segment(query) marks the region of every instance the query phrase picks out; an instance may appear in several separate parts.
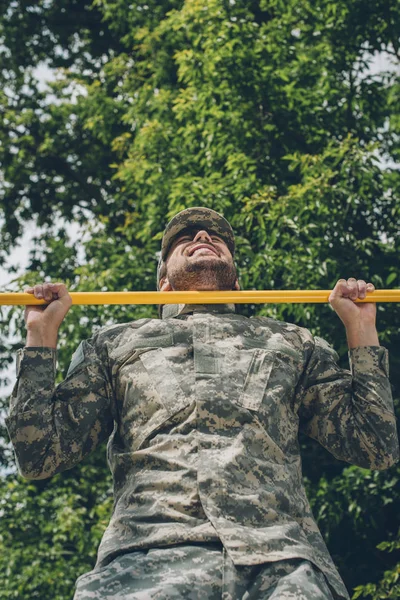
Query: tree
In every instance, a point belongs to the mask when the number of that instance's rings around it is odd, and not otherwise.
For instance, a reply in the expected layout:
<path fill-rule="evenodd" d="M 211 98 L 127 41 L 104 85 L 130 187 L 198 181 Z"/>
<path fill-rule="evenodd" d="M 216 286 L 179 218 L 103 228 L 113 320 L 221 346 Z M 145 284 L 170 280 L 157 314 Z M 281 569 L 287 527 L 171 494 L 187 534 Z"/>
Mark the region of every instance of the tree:
<path fill-rule="evenodd" d="M 66 281 L 71 290 L 154 290 L 160 238 L 168 218 L 187 206 L 205 205 L 224 213 L 236 229 L 240 282 L 243 289 L 332 289 L 339 277 L 355 276 L 373 282 L 377 288 L 399 286 L 399 179 L 394 168 L 382 166 L 377 156 L 395 163 L 399 159 L 398 76 L 388 71 L 372 77 L 367 70 L 373 53 L 384 51 L 395 62 L 400 58 L 396 34 L 400 24 L 400 9 L 393 0 L 368 4 L 359 0 L 250 1 L 244 4 L 221 0 L 149 1 L 145 4 L 126 0 L 2 2 L 0 59 L 2 63 L 0 147 L 2 170 L 0 259 L 4 261 L 31 218 L 42 227 L 26 274 L 14 284 L 19 287 L 45 279 Z M 0 546 L 8 560 L 0 568 L 0 584 L 7 598 L 72 597 L 72 580 L 94 564 L 94 552 L 110 511 L 109 478 L 102 448 L 79 466 L 46 482 L 28 482 L 13 474 L 3 478 L 0 492 L 3 514 L 0 527 Z M 331 551 L 349 589 L 374 597 L 395 597 L 396 552 L 376 552 L 377 543 L 395 549 L 399 535 L 392 514 L 400 499 L 394 485 L 387 503 L 387 481 L 398 481 L 398 466 L 378 475 L 345 465 L 306 438 L 302 444 L 308 492 Z M 158 315 L 154 306 L 73 307 L 60 334 L 59 361 L 61 380 L 78 341 L 105 324 Z M 240 305 L 239 313 L 265 315 L 304 326 L 331 342 L 340 355 L 341 366 L 349 368 L 343 327 L 328 305 L 284 304 L 280 305 Z M 398 307 L 394 303 L 377 305 L 380 342 L 389 349 L 393 395 L 398 409 L 400 384 Z M 17 347 L 23 346 L 22 309 L 3 309 L 1 363 L 4 367 Z M 85 232 L 84 261 L 78 260 L 77 245 L 68 238 L 64 222 L 77 221 Z M 54 70 L 56 78 L 42 91 L 34 72 L 43 61 Z M 4 427 L 3 464 L 13 464 Z M 370 519 L 364 532 L 353 503 Z M 343 534 L 352 540 L 352 548 L 343 549 Z M 5 336 L 12 329 L 18 340 L 10 344 Z M 46 524 L 45 505 L 56 524 Z M 33 556 L 37 556 L 34 571 L 29 571 Z M 326 510 L 334 497 L 335 511 Z M 65 581 L 51 574 L 66 573 Z M 355 480 L 359 496 L 353 501 Z M 60 523 L 67 517 L 68 532 Z M 14 524 L 12 540 L 8 526 Z M 57 552 L 45 553 L 53 545 Z"/>

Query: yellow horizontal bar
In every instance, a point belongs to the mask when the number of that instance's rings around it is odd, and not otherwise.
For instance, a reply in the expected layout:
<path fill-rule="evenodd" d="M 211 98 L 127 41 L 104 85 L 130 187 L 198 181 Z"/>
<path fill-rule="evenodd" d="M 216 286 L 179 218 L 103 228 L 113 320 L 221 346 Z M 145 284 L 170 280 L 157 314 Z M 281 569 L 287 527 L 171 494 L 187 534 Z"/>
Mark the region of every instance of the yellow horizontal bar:
<path fill-rule="evenodd" d="M 327 303 L 331 290 L 241 290 L 239 291 L 184 291 L 162 292 L 155 291 L 145 292 L 70 292 L 73 305 L 115 305 L 130 304 L 134 305 L 143 304 L 189 304 L 254 303 Z M 45 300 L 36 299 L 33 294 L 23 293 L 0 293 L 0 305 L 39 305 L 48 304 Z M 364 300 L 356 299 L 356 303 L 375 302 L 400 302 L 400 288 L 391 290 L 376 290 L 372 292 L 367 292 L 367 296 Z"/>

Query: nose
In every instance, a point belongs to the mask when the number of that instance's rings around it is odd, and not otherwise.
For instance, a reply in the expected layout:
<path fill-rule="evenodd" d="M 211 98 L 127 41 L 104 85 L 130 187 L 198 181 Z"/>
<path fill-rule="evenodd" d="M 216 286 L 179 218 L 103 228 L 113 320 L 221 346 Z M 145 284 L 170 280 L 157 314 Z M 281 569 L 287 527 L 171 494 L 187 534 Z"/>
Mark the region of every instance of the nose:
<path fill-rule="evenodd" d="M 211 237 L 206 230 L 202 230 L 198 231 L 194 238 L 194 242 L 202 241 L 206 241 L 212 243 L 212 241 Z"/>

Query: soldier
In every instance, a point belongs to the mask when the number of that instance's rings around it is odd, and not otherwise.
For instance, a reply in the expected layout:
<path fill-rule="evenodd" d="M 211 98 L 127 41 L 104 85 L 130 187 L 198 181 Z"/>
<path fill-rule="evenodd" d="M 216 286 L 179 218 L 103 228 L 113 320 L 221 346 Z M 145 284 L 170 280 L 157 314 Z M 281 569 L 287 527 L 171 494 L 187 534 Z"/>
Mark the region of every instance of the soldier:
<path fill-rule="evenodd" d="M 100 544 L 95 569 L 78 577 L 74 600 L 222 599 L 227 600 L 350 599 L 313 518 L 303 485 L 298 438 L 299 429 L 315 439 L 339 459 L 370 469 L 386 469 L 398 460 L 399 450 L 390 384 L 387 348 L 380 346 L 375 325 L 377 304 L 352 302 L 375 288 L 371 283 L 353 278 L 339 279 L 328 300 L 346 327 L 350 370 L 339 369 L 337 352 L 323 339 L 312 335 L 308 329 L 267 317 L 248 318 L 237 314 L 233 304 L 201 305 L 165 305 L 160 308 L 160 319 L 146 319 L 105 327 L 81 343 L 74 354 L 65 380 L 55 387 L 57 331 L 72 303 L 66 287 L 61 283 L 37 285 L 26 290 L 50 304 L 26 307 L 27 346 L 18 353 L 16 385 L 13 392 L 7 425 L 21 474 L 28 479 L 44 479 L 77 464 L 102 441 L 108 438 L 107 455 L 114 482 L 114 505 L 111 519 Z M 201 207 L 182 210 L 168 224 L 163 235 L 157 282 L 160 290 L 221 290 L 240 289 L 234 262 L 235 242 L 231 225 L 215 211 Z"/>

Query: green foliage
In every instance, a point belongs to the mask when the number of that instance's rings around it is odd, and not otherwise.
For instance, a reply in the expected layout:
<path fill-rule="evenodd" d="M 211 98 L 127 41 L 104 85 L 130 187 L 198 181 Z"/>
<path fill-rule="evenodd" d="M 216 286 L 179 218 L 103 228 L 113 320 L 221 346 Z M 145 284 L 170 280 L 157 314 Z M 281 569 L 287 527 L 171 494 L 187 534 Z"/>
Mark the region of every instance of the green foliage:
<path fill-rule="evenodd" d="M 400 587 L 399 583 L 400 571 L 400 564 L 397 564 L 394 568 L 384 572 L 383 578 L 376 584 L 371 583 L 363 586 L 356 586 L 354 595 L 352 597 L 353 600 L 360 598 L 368 598 L 372 600 L 379 600 L 389 598 L 396 599 L 400 597 Z M 398 543 L 396 548 L 400 549 L 400 543 Z"/>
<path fill-rule="evenodd" d="M 373 572 L 379 567 L 379 572 L 385 576 L 380 585 L 385 589 L 390 581 L 396 582 L 396 575 L 398 571 L 400 536 L 398 517 L 400 513 L 400 499 L 398 491 L 400 487 L 400 468 L 398 464 L 385 471 L 372 471 L 353 466 L 346 468 L 337 476 L 330 479 L 323 475 L 315 484 L 306 478 L 307 493 L 315 518 L 336 562 L 341 563 L 341 573 L 350 588 L 354 588 L 359 597 L 361 591 L 373 590 L 368 583 Z M 376 597 L 394 598 L 394 595 Z M 378 591 L 380 584 L 373 584 Z"/>
<path fill-rule="evenodd" d="M 14 0 L 1 2 L 0 29 L 0 162 L 3 170 L 0 185 L 0 261 L 2 265 L 32 220 L 40 227 L 26 273 L 9 287 L 17 290 L 44 279 L 66 282 L 70 290 L 154 290 L 161 233 L 166 223 L 178 210 L 195 205 L 210 206 L 230 219 L 237 235 L 237 261 L 242 289 L 332 289 L 338 278 L 354 276 L 374 283 L 377 288 L 400 287 L 399 250 L 400 177 L 392 165 L 400 160 L 399 76 L 390 71 L 372 76 L 367 71 L 373 53 L 384 51 L 394 62 L 399 60 L 400 6 L 393 0 L 286 0 L 252 0 L 245 3 L 222 0 L 148 0 L 146 4 L 124 0 Z M 4 598 L 71 598 L 74 579 L 94 565 L 96 549 L 111 510 L 110 479 L 102 448 L 76 467 L 47 481 L 28 482 L 12 473 L 0 480 L 0 587 Z M 398 591 L 398 466 L 382 473 L 344 466 L 311 440 L 301 439 L 303 462 L 311 504 L 338 568 L 355 597 L 394 598 Z M 157 316 L 155 306 L 72 307 L 60 331 L 58 381 L 65 375 L 73 349 L 96 329 L 110 323 Z M 343 368 L 349 368 L 344 328 L 328 304 L 283 304 L 279 305 L 239 305 L 239 313 L 266 315 L 305 326 L 335 345 Z M 400 395 L 400 314 L 398 304 L 378 304 L 379 341 L 389 349 L 392 389 L 397 409 Z M 5 369 L 16 349 L 24 344 L 23 309 L 16 307 L 1 310 L 0 368 Z M 4 425 L 0 427 L 0 461 L 6 468 L 15 469 Z M 36 69 L 44 64 L 53 70 L 54 79 L 44 87 L 38 83 Z M 79 227 L 80 245 L 69 237 L 67 224 Z M 378 155 L 390 162 L 383 167 Z"/>
<path fill-rule="evenodd" d="M 59 600 L 72 599 L 75 580 L 81 574 L 88 571 L 93 567 L 99 542 L 110 517 L 112 504 L 111 476 L 105 474 L 104 446 L 97 450 L 84 465 L 43 481 L 27 481 L 18 476 L 10 475 L 0 480 L 0 579 L 1 599 L 33 598 Z"/>

